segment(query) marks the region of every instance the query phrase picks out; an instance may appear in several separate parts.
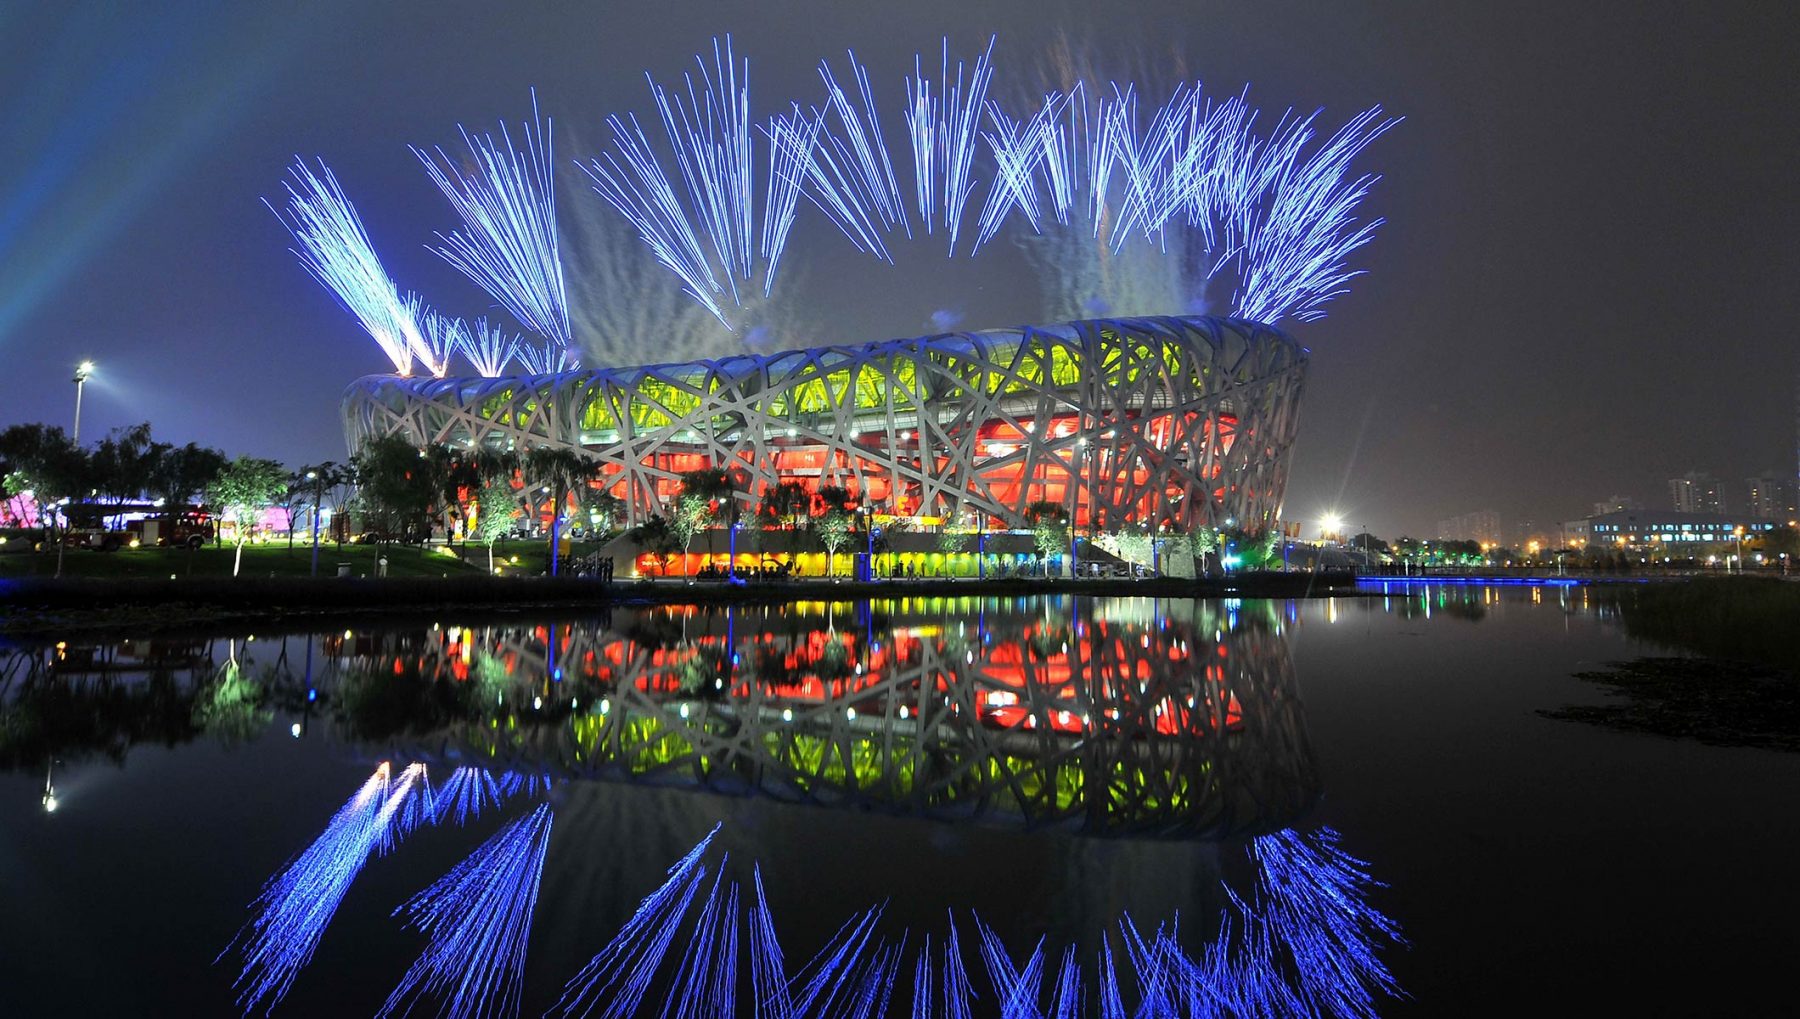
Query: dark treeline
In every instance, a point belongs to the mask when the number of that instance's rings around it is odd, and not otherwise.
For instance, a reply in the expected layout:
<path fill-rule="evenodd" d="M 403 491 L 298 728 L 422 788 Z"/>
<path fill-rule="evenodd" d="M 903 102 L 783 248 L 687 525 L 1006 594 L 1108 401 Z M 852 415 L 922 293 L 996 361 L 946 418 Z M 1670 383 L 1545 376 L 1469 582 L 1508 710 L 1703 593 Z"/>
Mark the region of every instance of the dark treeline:
<path fill-rule="evenodd" d="M 1793 637 L 1800 618 L 1800 585 L 1768 577 L 1698 578 L 1682 583 L 1637 585 L 1614 589 L 1596 589 L 1597 596 L 1615 600 L 1627 632 L 1635 638 L 1716 659 L 1740 661 L 1776 667 L 1800 678 L 1800 642 Z"/>

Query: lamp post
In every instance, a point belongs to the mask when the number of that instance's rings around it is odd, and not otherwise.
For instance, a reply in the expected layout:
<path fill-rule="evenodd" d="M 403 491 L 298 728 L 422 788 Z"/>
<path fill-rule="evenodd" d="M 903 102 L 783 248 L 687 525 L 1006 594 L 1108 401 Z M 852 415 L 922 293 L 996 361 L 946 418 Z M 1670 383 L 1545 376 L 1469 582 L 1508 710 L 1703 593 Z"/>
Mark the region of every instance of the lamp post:
<path fill-rule="evenodd" d="M 865 518 L 865 529 L 866 549 L 862 581 L 869 581 L 873 579 L 873 542 L 874 538 L 873 525 L 873 508 L 872 504 L 865 503 L 862 508 Z"/>
<path fill-rule="evenodd" d="M 977 519 L 978 529 L 977 543 L 978 547 L 977 557 L 978 573 L 978 580 L 985 580 L 985 525 L 986 519 L 985 514 L 980 514 Z"/>
<path fill-rule="evenodd" d="M 1735 534 L 1737 546 L 1737 564 L 1738 572 L 1741 576 L 1744 570 L 1743 549 L 1743 540 L 1745 531 L 1744 526 L 1740 525 L 1735 528 Z"/>
<path fill-rule="evenodd" d="M 77 366 L 72 380 L 76 386 L 76 395 L 73 432 L 72 439 L 75 444 L 79 446 L 80 427 L 82 400 L 85 382 L 96 368 L 92 361 L 84 360 Z"/>
<path fill-rule="evenodd" d="M 320 471 L 316 470 L 307 471 L 306 478 L 315 483 L 315 498 L 312 508 L 312 541 L 311 570 L 310 575 L 316 577 L 318 565 L 318 556 L 320 525 L 320 513 L 324 480 Z"/>
<path fill-rule="evenodd" d="M 729 530 L 729 549 L 727 573 L 728 580 L 735 578 L 735 567 L 737 554 L 736 550 L 737 536 L 740 524 L 734 505 Z"/>

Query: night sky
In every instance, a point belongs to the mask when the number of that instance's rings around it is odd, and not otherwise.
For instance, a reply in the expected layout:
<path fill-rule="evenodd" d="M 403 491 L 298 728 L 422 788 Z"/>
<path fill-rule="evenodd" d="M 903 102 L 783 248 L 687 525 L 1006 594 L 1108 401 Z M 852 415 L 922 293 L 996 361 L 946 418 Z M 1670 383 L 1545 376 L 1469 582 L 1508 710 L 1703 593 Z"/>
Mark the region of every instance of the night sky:
<path fill-rule="evenodd" d="M 854 47 L 890 104 L 917 49 L 935 54 L 943 34 L 969 55 L 997 31 L 1000 78 L 1016 78 L 1059 31 L 1098 42 L 1121 70 L 1184 68 L 1217 96 L 1243 87 L 1266 112 L 1324 106 L 1331 125 L 1375 102 L 1407 120 L 1365 154 L 1361 166 L 1387 175 L 1364 210 L 1390 221 L 1358 258 L 1369 271 L 1320 323 L 1288 325 L 1315 353 L 1287 503 L 1289 519 L 1313 519 L 1329 506 L 1384 535 L 1431 533 L 1439 517 L 1494 508 L 1512 533 L 1527 520 L 1546 529 L 1616 492 L 1665 507 L 1667 478 L 1698 468 L 1735 480 L 1772 467 L 1794 471 L 1799 293 L 1800 34 L 1775 4 L 1321 3 L 664 3 L 243 5 L 222 12 L 193 5 L 4 5 L 0 14 L 0 421 L 70 421 L 74 362 L 94 358 L 83 435 L 148 418 L 160 437 L 297 462 L 344 456 L 336 406 L 347 382 L 386 367 L 374 344 L 294 262 L 284 230 L 259 199 L 276 196 L 293 155 L 322 156 L 338 174 L 396 279 L 457 315 L 487 314 L 490 300 L 422 246 L 455 220 L 405 145 L 454 143 L 459 122 L 483 130 L 527 116 L 531 86 L 556 124 L 559 162 L 596 153 L 605 114 L 651 111 L 642 72 L 671 80 L 725 31 L 751 63 L 754 114 L 817 95 L 815 63 Z M 933 310 L 953 309 L 968 329 L 1034 320 L 1036 284 L 1004 257 L 882 272 L 829 231 L 806 228 L 788 249 L 836 343 L 927 333 Z M 599 204 L 565 176 L 559 203 Z"/>

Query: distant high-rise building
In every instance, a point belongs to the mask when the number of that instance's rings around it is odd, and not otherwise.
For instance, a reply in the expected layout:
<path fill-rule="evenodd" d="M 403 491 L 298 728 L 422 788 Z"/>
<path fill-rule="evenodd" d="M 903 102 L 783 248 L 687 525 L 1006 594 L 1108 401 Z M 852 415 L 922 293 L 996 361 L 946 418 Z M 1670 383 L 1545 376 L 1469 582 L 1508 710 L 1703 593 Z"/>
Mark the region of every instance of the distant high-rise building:
<path fill-rule="evenodd" d="M 1499 544 L 1502 540 L 1500 517 L 1497 512 L 1490 510 L 1481 510 L 1438 521 L 1438 538 L 1445 540 L 1472 540 L 1483 543 Z"/>
<path fill-rule="evenodd" d="M 1727 512 L 1727 504 L 1722 483 L 1707 472 L 1692 471 L 1680 478 L 1670 479 L 1669 485 L 1673 507 L 1678 513 L 1723 514 Z"/>
<path fill-rule="evenodd" d="M 1784 473 L 1772 469 L 1745 480 L 1747 499 L 1745 510 L 1749 516 L 1759 519 L 1786 521 L 1800 518 L 1800 485 Z"/>
<path fill-rule="evenodd" d="M 1601 515 L 1614 512 L 1640 510 L 1644 508 L 1639 501 L 1633 497 L 1615 494 L 1604 500 L 1593 503 L 1593 515 Z"/>

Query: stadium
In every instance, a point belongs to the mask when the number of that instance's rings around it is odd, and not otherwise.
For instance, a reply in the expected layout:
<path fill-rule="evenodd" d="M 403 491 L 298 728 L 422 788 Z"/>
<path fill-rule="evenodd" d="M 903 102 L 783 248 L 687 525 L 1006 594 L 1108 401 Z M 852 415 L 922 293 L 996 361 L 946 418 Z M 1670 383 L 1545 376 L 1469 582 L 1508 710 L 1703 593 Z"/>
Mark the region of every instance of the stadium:
<path fill-rule="evenodd" d="M 1091 320 L 658 365 L 491 378 L 365 377 L 349 387 L 341 409 L 350 446 L 396 432 L 417 442 L 499 450 L 556 447 L 575 449 L 598 462 L 599 486 L 624 501 L 628 525 L 669 510 L 682 473 L 715 466 L 730 473 L 746 516 L 769 488 L 785 482 L 844 488 L 858 504 L 894 516 L 1003 530 L 1027 525 L 1027 507 L 1044 501 L 1063 507 L 1076 527 L 1093 531 L 1138 527 L 1269 526 L 1279 514 L 1308 355 L 1296 341 L 1271 326 L 1230 318 L 1194 316 Z"/>

